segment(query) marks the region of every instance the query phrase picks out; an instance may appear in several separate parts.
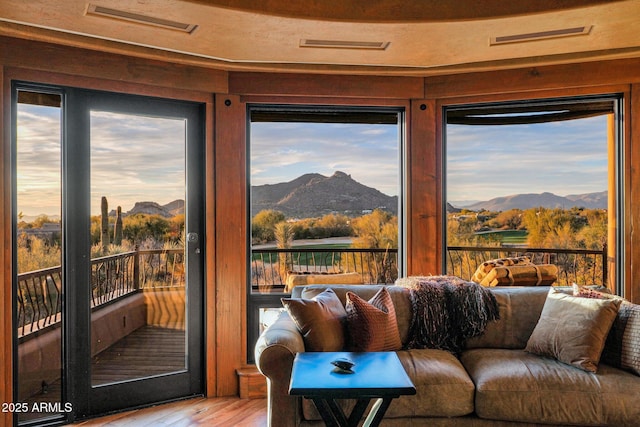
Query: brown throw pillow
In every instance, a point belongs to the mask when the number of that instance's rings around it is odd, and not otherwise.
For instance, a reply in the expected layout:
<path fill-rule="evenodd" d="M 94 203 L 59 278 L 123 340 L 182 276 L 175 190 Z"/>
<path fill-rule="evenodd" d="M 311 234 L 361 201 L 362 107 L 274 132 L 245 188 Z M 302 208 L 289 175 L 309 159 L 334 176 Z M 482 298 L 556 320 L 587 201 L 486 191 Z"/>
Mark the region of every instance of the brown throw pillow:
<path fill-rule="evenodd" d="M 525 348 L 527 352 L 554 358 L 562 362 L 590 372 L 596 372 L 606 338 L 618 312 L 621 301 L 616 299 L 596 299 L 575 297 L 562 293 L 558 293 L 551 290 L 547 297 L 539 320 Z"/>
<path fill-rule="evenodd" d="M 344 326 L 346 318 L 346 311 L 338 297 L 332 289 L 327 289 L 311 299 L 293 298 L 282 298 L 281 301 L 303 336 L 306 351 L 343 351 L 345 346 L 345 337 Z"/>
<path fill-rule="evenodd" d="M 347 292 L 345 308 L 347 313 L 347 328 L 349 332 L 349 350 L 354 351 L 392 351 L 401 349 L 402 345 L 397 324 L 395 309 L 390 295 L 386 288 L 381 288 L 370 300 L 366 301 L 353 292 Z"/>

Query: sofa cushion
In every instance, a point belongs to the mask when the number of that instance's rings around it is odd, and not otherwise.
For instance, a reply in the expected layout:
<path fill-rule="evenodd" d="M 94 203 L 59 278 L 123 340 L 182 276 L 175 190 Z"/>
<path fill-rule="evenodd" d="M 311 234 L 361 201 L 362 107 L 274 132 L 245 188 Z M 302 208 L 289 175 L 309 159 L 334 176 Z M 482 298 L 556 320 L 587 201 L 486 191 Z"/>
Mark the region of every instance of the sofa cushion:
<path fill-rule="evenodd" d="M 345 308 L 347 314 L 348 348 L 352 351 L 388 351 L 399 350 L 402 346 L 399 334 L 394 306 L 390 296 L 386 288 L 381 288 L 368 302 L 352 292 L 347 292 Z"/>
<path fill-rule="evenodd" d="M 560 361 L 591 372 L 596 372 L 605 342 L 612 324 L 616 317 L 621 301 L 614 299 L 596 299 L 575 297 L 562 293 L 552 291 L 548 294 L 539 320 L 524 350 L 538 355 L 552 357 Z"/>
<path fill-rule="evenodd" d="M 405 351 L 398 351 L 397 355 L 416 388 L 416 395 L 404 396 L 394 399 L 385 415 L 385 420 L 407 417 L 454 417 L 467 415 L 472 413 L 474 408 L 474 386 L 465 369 L 457 358 L 447 351 L 432 349 L 413 349 Z M 317 420 L 321 419 L 313 403 L 308 399 L 302 399 L 304 419 L 309 420 Z M 355 400 L 340 400 L 339 403 L 348 414 L 355 404 Z"/>
<path fill-rule="evenodd" d="M 488 323 L 482 335 L 467 340 L 466 348 L 496 348 L 523 349 L 536 325 L 545 302 L 549 287 L 492 287 L 491 291 L 494 295 L 498 304 L 500 316 L 499 320 Z"/>
<path fill-rule="evenodd" d="M 553 359 L 544 358 L 519 350 L 495 349 L 473 349 L 463 352 L 460 359 L 476 386 L 475 409 L 477 415 L 482 418 L 549 424 L 632 426 L 640 419 L 640 406 L 637 399 L 640 394 L 640 381 L 633 374 L 602 364 L 597 374 L 581 370 Z"/>
<path fill-rule="evenodd" d="M 295 323 L 303 337 L 306 351 L 340 351 L 344 349 L 345 343 L 345 335 L 344 326 L 346 318 L 346 312 L 341 302 L 332 289 L 327 289 L 310 299 L 298 298 L 281 298 L 282 303 Z"/>
<path fill-rule="evenodd" d="M 385 417 L 391 418 L 405 416 L 420 417 L 451 417 L 462 416 L 472 413 L 474 409 L 474 385 L 465 369 L 459 360 L 451 352 L 435 349 L 413 349 L 397 352 L 399 358 L 409 376 L 416 388 L 416 395 L 401 397 L 393 400 Z"/>

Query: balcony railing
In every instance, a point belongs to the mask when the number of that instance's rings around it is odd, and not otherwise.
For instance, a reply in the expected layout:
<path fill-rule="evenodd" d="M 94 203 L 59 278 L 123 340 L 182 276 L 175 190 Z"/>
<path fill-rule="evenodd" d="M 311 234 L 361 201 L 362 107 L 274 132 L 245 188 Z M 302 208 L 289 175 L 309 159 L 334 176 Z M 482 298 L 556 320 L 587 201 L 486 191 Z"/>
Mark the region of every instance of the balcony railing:
<path fill-rule="evenodd" d="M 366 249 L 353 248 L 333 249 L 313 249 L 297 248 L 295 249 L 258 249 L 252 250 L 251 263 L 251 282 L 253 291 L 270 292 L 283 292 L 288 272 L 299 273 L 332 274 L 350 272 L 356 272 L 362 275 L 365 283 L 393 283 L 398 275 L 398 249 L 380 249 L 376 248 Z"/>
<path fill-rule="evenodd" d="M 287 272 L 306 273 L 333 273 L 356 272 L 362 274 L 365 283 L 393 283 L 398 277 L 398 249 L 301 249 L 267 249 L 253 250 L 251 260 L 251 280 L 253 290 L 263 292 L 284 292 Z M 135 251 L 93 259 L 91 263 L 92 307 L 99 307 L 123 296 L 147 288 L 184 286 L 184 249 Z M 489 259 L 527 255 L 536 264 L 548 263 L 555 264 L 559 269 L 557 285 L 569 285 L 573 282 L 606 285 L 607 271 L 607 249 L 597 250 L 496 247 L 471 247 L 449 246 L 446 251 L 447 263 L 447 274 L 469 279 L 481 263 Z M 19 336 L 30 334 L 60 321 L 62 301 L 62 274 L 60 266 L 25 273 L 18 275 L 17 315 Z"/>
<path fill-rule="evenodd" d="M 184 264 L 184 249 L 179 249 L 161 250 L 140 250 L 92 259 L 91 264 L 91 306 L 95 308 L 108 303 L 128 294 L 144 289 L 162 287 L 180 287 L 185 285 Z M 36 332 L 60 321 L 62 301 L 62 271 L 60 266 L 18 274 L 17 315 L 19 337 Z"/>
<path fill-rule="evenodd" d="M 283 292 L 288 272 L 303 273 L 332 273 L 355 272 L 362 274 L 366 283 L 376 284 L 383 283 L 392 283 L 397 279 L 398 271 L 397 249 L 258 249 L 252 251 L 251 282 L 253 291 L 268 292 Z M 606 285 L 607 271 L 607 246 L 600 250 L 537 248 L 491 247 L 473 247 L 449 246 L 446 252 L 447 274 L 458 276 L 468 280 L 483 262 L 491 259 L 518 256 L 528 256 L 534 264 L 555 264 L 558 268 L 557 285 L 569 285 L 573 282 Z"/>

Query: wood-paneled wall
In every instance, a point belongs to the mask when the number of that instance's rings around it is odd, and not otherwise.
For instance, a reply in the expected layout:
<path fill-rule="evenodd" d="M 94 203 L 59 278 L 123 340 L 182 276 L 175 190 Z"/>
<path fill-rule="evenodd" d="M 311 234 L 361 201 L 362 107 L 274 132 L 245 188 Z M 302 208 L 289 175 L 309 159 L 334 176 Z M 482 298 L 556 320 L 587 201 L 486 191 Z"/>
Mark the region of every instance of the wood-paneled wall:
<path fill-rule="evenodd" d="M 227 396 L 238 394 L 236 371 L 245 364 L 246 346 L 245 334 L 246 324 L 245 308 L 247 275 L 247 224 L 246 213 L 247 201 L 246 170 L 246 109 L 237 95 L 217 95 L 216 100 L 216 154 L 215 167 L 216 191 L 216 214 L 217 232 L 215 236 L 216 255 L 215 289 L 208 288 L 216 295 L 215 317 L 216 325 L 216 348 L 211 350 L 216 353 L 217 364 L 206 369 L 216 371 L 217 384 L 213 395 Z"/>
<path fill-rule="evenodd" d="M 407 275 L 421 275 L 440 274 L 442 262 L 442 226 L 444 213 L 441 203 L 443 197 L 441 185 L 442 157 L 441 145 L 438 138 L 439 132 L 437 124 L 442 116 L 435 99 L 417 99 L 412 101 L 410 110 L 407 115 L 409 121 L 407 133 L 406 160 L 407 167 L 406 176 L 407 197 L 406 204 L 406 231 L 407 235 L 406 248 Z"/>
<path fill-rule="evenodd" d="M 2 121 L 2 164 L 0 204 L 3 208 L 0 232 L 0 249 L 3 255 L 0 328 L 0 402 L 11 400 L 11 230 L 10 204 L 11 178 L 8 170 L 10 138 L 9 98 L 10 80 L 15 79 L 200 101 L 207 104 L 206 193 L 206 329 L 207 393 L 213 397 L 238 394 L 236 370 L 245 364 L 246 346 L 246 308 L 247 252 L 246 103 L 293 103 L 396 106 L 406 111 L 406 208 L 407 260 L 408 274 L 441 274 L 442 254 L 442 106 L 465 103 L 606 93 L 624 93 L 629 108 L 624 120 L 626 145 L 624 199 L 626 227 L 625 287 L 628 296 L 640 303 L 640 238 L 634 218 L 640 218 L 640 170 L 632 139 L 640 134 L 640 122 L 632 118 L 640 116 L 640 59 L 595 62 L 513 70 L 430 77 L 336 76 L 232 72 L 182 65 L 23 40 L 0 37 L 0 78 L 3 82 L 0 106 Z M 0 414 L 0 422 L 10 426 L 8 414 Z"/>
<path fill-rule="evenodd" d="M 11 204 L 11 193 L 10 178 L 11 172 L 9 168 L 3 167 L 0 177 L 0 205 L 2 209 L 2 226 L 0 226 L 0 252 L 2 259 L 2 265 L 0 265 L 0 275 L 2 279 L 2 284 L 0 288 L 0 404 L 12 401 L 12 386 L 13 376 L 12 367 L 13 363 L 12 344 L 12 272 L 11 265 L 12 261 L 11 246 L 11 224 L 6 222 L 8 217 L 10 220 Z M 10 154 L 10 133 L 9 128 L 10 118 L 6 96 L 10 89 L 9 84 L 4 78 L 4 69 L 0 67 L 0 77 L 2 81 L 0 96 L 0 116 L 2 120 L 0 127 L 0 136 L 2 140 L 0 152 L 2 157 L 1 164 L 7 165 Z M 0 412 L 0 425 L 10 426 L 12 421 L 12 414 L 5 412 Z"/>

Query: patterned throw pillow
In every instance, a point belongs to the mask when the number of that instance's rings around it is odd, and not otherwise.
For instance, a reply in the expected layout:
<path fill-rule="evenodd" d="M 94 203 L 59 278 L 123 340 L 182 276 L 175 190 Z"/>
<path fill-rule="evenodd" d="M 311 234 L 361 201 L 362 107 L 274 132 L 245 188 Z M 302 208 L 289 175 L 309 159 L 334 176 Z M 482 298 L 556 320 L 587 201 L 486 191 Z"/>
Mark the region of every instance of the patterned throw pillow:
<path fill-rule="evenodd" d="M 589 298 L 602 299 L 611 299 L 615 298 L 622 299 L 622 297 L 612 294 L 609 289 L 603 286 L 589 285 L 591 286 L 580 285 L 573 283 L 572 285 L 573 295 L 577 297 Z"/>
<path fill-rule="evenodd" d="M 304 339 L 306 351 L 344 351 L 345 340 L 344 325 L 347 313 L 340 300 L 333 290 L 329 288 L 311 299 L 295 298 L 281 298 L 282 302 Z"/>
<path fill-rule="evenodd" d="M 622 301 L 618 313 L 607 338 L 602 355 L 601 361 L 612 366 L 627 370 L 640 376 L 640 305 L 633 304 L 619 296 L 609 293 L 606 289 L 598 291 L 590 287 L 573 284 L 574 295 L 585 298 L 606 299 L 618 299 Z"/>
<path fill-rule="evenodd" d="M 636 375 L 640 375 L 640 305 L 629 303 L 631 302 L 623 302 L 606 344 L 603 356 L 607 363 L 635 373 Z"/>
<path fill-rule="evenodd" d="M 392 351 L 401 349 L 402 345 L 397 324 L 395 309 L 390 295 L 386 288 L 381 288 L 370 300 L 366 301 L 353 292 L 347 292 L 345 308 L 347 313 L 347 327 L 350 339 L 348 347 L 352 351 Z"/>
<path fill-rule="evenodd" d="M 590 372 L 596 372 L 603 350 L 605 341 L 618 312 L 622 300 L 616 299 L 596 299 L 576 297 L 562 293 L 556 292 L 552 289 L 547 296 L 540 318 L 524 350 L 531 353 L 554 358 L 562 362 Z"/>

